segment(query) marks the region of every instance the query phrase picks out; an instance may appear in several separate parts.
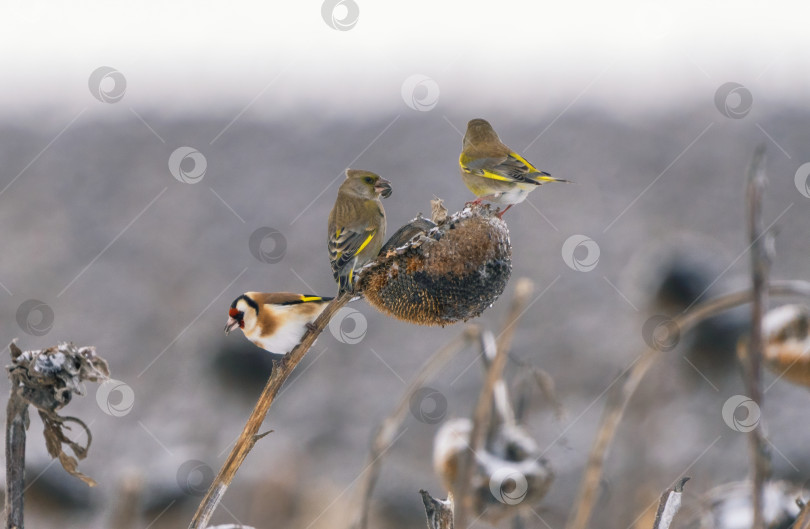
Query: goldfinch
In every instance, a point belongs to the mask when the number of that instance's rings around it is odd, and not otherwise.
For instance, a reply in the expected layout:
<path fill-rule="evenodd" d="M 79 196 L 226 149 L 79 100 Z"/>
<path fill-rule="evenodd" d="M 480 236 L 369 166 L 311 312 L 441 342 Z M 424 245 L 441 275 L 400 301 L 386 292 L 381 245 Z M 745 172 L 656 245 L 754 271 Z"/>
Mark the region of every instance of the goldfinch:
<path fill-rule="evenodd" d="M 306 331 L 333 298 L 298 294 L 285 292 L 271 293 L 247 292 L 234 300 L 229 310 L 229 316 L 225 328 L 226 335 L 237 327 L 242 330 L 247 339 L 259 347 L 273 353 L 287 354 L 298 344 Z"/>
<path fill-rule="evenodd" d="M 469 121 L 463 141 L 463 149 L 459 158 L 462 179 L 466 185 L 478 198 L 472 202 L 477 204 L 485 200 L 497 205 L 508 206 L 498 214 L 500 218 L 512 205 L 522 202 L 530 192 L 543 183 L 552 181 L 563 182 L 569 181 L 551 177 L 549 173 L 539 170 L 524 158 L 512 150 L 502 142 L 490 124 L 485 119 L 474 119 Z"/>
<path fill-rule="evenodd" d="M 339 188 L 337 198 L 328 218 L 328 248 L 333 274 L 339 286 L 339 294 L 352 291 L 355 279 L 354 271 L 376 258 L 384 242 L 386 227 L 385 212 L 379 197 L 387 198 L 392 191 L 390 182 L 369 171 L 347 169 L 346 178 Z"/>

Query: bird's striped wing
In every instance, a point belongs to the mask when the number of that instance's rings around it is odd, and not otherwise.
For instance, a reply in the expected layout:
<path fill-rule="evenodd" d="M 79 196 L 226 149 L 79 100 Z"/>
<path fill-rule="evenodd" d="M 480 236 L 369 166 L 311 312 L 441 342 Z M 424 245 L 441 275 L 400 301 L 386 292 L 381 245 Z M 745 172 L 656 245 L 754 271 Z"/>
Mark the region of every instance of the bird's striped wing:
<path fill-rule="evenodd" d="M 537 170 L 531 163 L 515 152 L 510 152 L 507 156 L 470 159 L 463 155 L 460 159 L 462 170 L 471 174 L 496 180 L 514 183 L 527 183 L 540 185 L 545 181 L 559 181 L 558 179 L 551 177 L 549 173 Z"/>
<path fill-rule="evenodd" d="M 261 304 L 281 305 L 282 306 L 314 302 L 322 302 L 329 301 L 334 298 L 314 295 L 285 292 L 277 292 L 275 293 L 266 293 L 254 294 L 256 301 Z"/>
<path fill-rule="evenodd" d="M 373 239 L 377 234 L 377 230 L 373 229 L 358 231 L 345 228 L 340 228 L 330 234 L 328 246 L 333 273 L 336 281 L 339 281 L 340 275 L 348 275 L 351 281 L 352 269 L 345 270 L 348 266 L 353 268 L 353 261 L 356 255 L 364 249 Z"/>

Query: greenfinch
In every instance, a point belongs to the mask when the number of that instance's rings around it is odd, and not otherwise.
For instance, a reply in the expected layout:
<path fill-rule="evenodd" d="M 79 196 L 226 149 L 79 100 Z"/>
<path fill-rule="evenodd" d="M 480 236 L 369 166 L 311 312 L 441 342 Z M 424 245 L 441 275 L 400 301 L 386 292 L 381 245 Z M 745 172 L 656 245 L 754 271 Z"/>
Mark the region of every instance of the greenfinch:
<path fill-rule="evenodd" d="M 226 335 L 236 328 L 241 329 L 247 339 L 257 346 L 271 353 L 287 354 L 298 344 L 308 328 L 312 328 L 312 324 L 333 298 L 299 294 L 286 292 L 270 293 L 247 292 L 234 300 L 229 310 L 229 315 L 225 328 Z"/>
<path fill-rule="evenodd" d="M 328 223 L 328 248 L 333 274 L 339 286 L 339 294 L 353 291 L 355 279 L 355 271 L 377 257 L 384 241 L 386 228 L 386 216 L 380 197 L 387 198 L 392 192 L 391 183 L 370 171 L 346 169 L 346 178 L 339 188 L 336 201 L 330 213 Z"/>
<path fill-rule="evenodd" d="M 528 161 L 502 142 L 490 124 L 485 119 L 474 119 L 469 121 L 463 141 L 463 149 L 459 158 L 462 179 L 466 185 L 478 198 L 472 202 L 477 204 L 485 200 L 497 205 L 506 206 L 497 216 L 501 217 L 513 205 L 524 201 L 529 193 L 543 183 L 552 181 L 563 182 L 569 181 L 551 177 L 549 173 L 537 169 Z"/>

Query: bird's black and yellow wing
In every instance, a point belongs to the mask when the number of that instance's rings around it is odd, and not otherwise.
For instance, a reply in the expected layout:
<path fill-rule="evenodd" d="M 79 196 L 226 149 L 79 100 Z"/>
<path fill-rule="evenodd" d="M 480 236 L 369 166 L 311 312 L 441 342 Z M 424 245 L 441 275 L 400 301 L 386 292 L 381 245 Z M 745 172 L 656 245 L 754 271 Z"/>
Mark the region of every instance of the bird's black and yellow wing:
<path fill-rule="evenodd" d="M 539 185 L 547 181 L 563 181 L 556 178 L 551 177 L 549 173 L 537 169 L 523 157 L 514 152 L 509 152 L 506 156 L 494 157 L 472 158 L 463 152 L 458 160 L 462 170 L 466 173 L 499 181 L 513 183 L 525 183 Z"/>
<path fill-rule="evenodd" d="M 347 284 L 351 285 L 353 281 L 353 274 L 356 258 L 378 235 L 378 230 L 374 227 L 358 231 L 348 228 L 342 227 L 335 230 L 329 234 L 328 249 L 334 278 L 339 284 L 342 291 Z"/>
<path fill-rule="evenodd" d="M 317 302 L 328 302 L 334 298 L 314 295 L 286 292 L 276 292 L 274 293 L 252 293 L 257 303 L 286 306 L 299 304 Z"/>

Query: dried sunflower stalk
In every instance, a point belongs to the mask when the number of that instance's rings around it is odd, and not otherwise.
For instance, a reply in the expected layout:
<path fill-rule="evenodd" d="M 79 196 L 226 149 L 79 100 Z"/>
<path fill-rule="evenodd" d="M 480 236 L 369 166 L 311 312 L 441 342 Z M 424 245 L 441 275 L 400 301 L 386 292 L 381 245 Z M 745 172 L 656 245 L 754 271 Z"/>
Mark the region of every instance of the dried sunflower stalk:
<path fill-rule="evenodd" d="M 12 364 L 7 367 L 11 385 L 10 401 L 15 400 L 22 404 L 22 412 L 25 430 L 29 425 L 27 405 L 35 406 L 43 422 L 46 445 L 49 455 L 58 459 L 66 471 L 91 486 L 96 484 L 94 480 L 78 471 L 78 461 L 86 457 L 92 438 L 91 432 L 84 422 L 75 417 L 61 416 L 57 412 L 71 401 L 74 395 L 85 396 L 84 381 L 101 382 L 109 379 L 109 368 L 106 360 L 96 355 L 95 347 L 77 347 L 72 343 L 66 342 L 41 350 L 22 351 L 13 341 L 10 345 Z M 85 446 L 71 440 L 64 431 L 70 429 L 69 423 L 77 423 L 87 433 L 87 442 Z M 75 458 L 65 452 L 64 444 L 75 454 Z"/>

